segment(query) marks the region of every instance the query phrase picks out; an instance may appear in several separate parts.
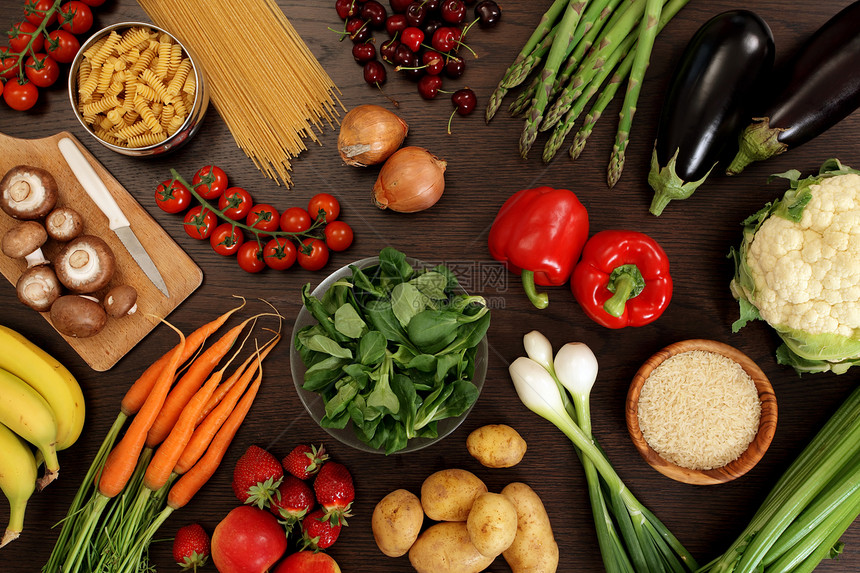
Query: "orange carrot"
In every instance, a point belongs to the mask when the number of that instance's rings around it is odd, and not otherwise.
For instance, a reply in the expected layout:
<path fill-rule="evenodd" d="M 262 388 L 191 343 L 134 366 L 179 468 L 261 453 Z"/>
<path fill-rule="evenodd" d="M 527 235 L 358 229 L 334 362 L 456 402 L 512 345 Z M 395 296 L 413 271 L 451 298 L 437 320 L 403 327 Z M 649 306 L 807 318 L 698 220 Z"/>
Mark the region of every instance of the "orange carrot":
<path fill-rule="evenodd" d="M 212 411 L 195 430 L 174 468 L 176 474 L 185 474 L 202 457 L 216 433 L 231 413 L 250 382 L 254 373 L 260 366 L 262 361 L 281 337 L 277 336 L 272 339 L 261 349 L 249 358 L 256 358 L 255 367 L 246 369 L 240 378 L 230 390 L 225 397 Z"/>
<path fill-rule="evenodd" d="M 219 405 L 235 384 L 245 372 L 252 360 L 256 359 L 257 353 L 253 353 L 247 357 L 244 361 L 228 379 L 217 388 L 201 412 L 197 422 L 199 425 L 204 420 L 215 407 Z M 257 352 L 262 352 L 262 357 L 265 358 L 271 350 L 274 345 L 280 340 L 280 334 L 276 334 L 273 338 L 266 342 L 264 346 Z M 253 370 L 248 375 L 249 377 L 253 374 Z M 248 382 L 246 380 L 245 388 Z"/>
<path fill-rule="evenodd" d="M 191 499 L 216 471 L 231 442 L 245 418 L 257 394 L 262 378 L 262 364 L 258 358 L 258 373 L 252 384 L 223 425 L 216 433 L 209 448 L 200 460 L 174 484 L 168 495 L 167 506 L 173 509 L 178 509 L 186 505 Z"/>
<path fill-rule="evenodd" d="M 248 323 L 257 319 L 260 315 L 256 315 L 247 319 L 231 329 L 199 356 L 170 392 L 161 411 L 149 431 L 146 442 L 148 447 L 153 447 L 161 443 L 167 436 L 175 424 L 184 408 L 235 342 L 241 332 Z"/>
<path fill-rule="evenodd" d="M 126 393 L 121 404 L 121 412 L 129 416 L 137 413 L 146 399 L 177 347 L 174 347 L 146 369 Z M 184 363 L 192 356 L 208 337 L 224 324 L 231 315 L 245 306 L 245 300 L 242 298 L 242 305 L 230 310 L 216 319 L 200 327 L 187 337 L 186 344 L 181 357 L 180 363 Z"/>
<path fill-rule="evenodd" d="M 185 337 L 179 330 L 168 324 L 180 335 L 180 342 L 172 351 L 167 365 L 161 372 L 147 397 L 132 421 L 121 441 L 115 446 L 106 459 L 99 481 L 98 492 L 110 499 L 121 492 L 132 475 L 149 430 L 162 407 L 185 349 Z"/>

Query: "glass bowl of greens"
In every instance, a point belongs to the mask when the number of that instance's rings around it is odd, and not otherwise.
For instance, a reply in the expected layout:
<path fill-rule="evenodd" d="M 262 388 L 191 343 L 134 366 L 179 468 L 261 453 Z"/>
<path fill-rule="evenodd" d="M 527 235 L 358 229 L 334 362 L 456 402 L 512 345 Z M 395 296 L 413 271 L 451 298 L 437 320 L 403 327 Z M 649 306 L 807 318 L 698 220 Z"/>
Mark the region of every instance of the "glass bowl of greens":
<path fill-rule="evenodd" d="M 312 291 L 309 284 L 302 289 L 303 304 L 292 332 L 291 371 L 298 395 L 309 414 L 326 432 L 343 443 L 366 452 L 391 454 L 413 451 L 429 446 L 454 431 L 465 419 L 477 399 L 485 380 L 488 350 L 486 335 L 491 315 L 482 297 L 468 295 L 445 265 L 430 267 L 391 248 L 384 248 L 378 257 L 365 258 L 334 272 Z"/>

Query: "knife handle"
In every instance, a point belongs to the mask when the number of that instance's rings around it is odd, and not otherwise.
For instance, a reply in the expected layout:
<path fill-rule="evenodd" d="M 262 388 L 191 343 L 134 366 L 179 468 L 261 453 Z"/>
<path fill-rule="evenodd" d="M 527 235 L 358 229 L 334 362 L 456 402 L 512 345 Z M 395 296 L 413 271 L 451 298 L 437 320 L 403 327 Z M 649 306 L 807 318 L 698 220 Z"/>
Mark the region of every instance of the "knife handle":
<path fill-rule="evenodd" d="M 94 169 L 74 142 L 68 138 L 62 138 L 58 143 L 58 147 L 83 189 L 107 217 L 109 221 L 109 229 L 114 230 L 120 227 L 130 226 L 129 222 L 122 212 L 115 200 Z"/>

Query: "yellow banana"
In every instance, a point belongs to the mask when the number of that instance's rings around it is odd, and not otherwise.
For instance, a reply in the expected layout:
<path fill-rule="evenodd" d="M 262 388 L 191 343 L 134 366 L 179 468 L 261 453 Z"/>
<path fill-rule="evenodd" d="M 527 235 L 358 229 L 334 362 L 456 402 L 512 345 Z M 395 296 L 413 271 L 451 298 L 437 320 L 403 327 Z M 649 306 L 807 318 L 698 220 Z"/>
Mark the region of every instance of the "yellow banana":
<path fill-rule="evenodd" d="M 56 447 L 58 451 L 68 448 L 78 439 L 83 427 L 85 416 L 85 408 L 84 397 L 77 381 L 63 365 L 43 350 L 15 331 L 0 324 L 0 368 L 8 371 L 22 379 L 35 389 L 49 404 L 55 415 L 58 435 Z"/>
<path fill-rule="evenodd" d="M 59 468 L 55 446 L 57 439 L 57 427 L 53 412 L 46 400 L 28 384 L 15 375 L 0 369 L 0 422 L 37 448 L 45 459 L 45 476 L 36 484 L 41 489 L 56 478 Z"/>
<path fill-rule="evenodd" d="M 33 453 L 26 442 L 4 425 L 0 424 L 0 488 L 7 498 L 10 505 L 10 513 L 9 522 L 4 534 L 0 540 L 0 548 L 16 539 L 19 535 L 23 528 L 24 516 L 28 500 L 34 492 L 38 473 Z"/>

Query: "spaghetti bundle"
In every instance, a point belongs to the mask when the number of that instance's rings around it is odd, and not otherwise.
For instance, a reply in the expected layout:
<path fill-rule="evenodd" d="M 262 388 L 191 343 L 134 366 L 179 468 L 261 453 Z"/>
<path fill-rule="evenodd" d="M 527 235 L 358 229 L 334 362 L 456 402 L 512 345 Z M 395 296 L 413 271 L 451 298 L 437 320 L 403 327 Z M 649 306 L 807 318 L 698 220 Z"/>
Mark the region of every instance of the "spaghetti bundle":
<path fill-rule="evenodd" d="M 317 131 L 327 122 L 332 127 L 338 112 L 337 88 L 274 0 L 245 0 L 240 10 L 232 0 L 137 0 L 153 21 L 176 36 L 187 46 L 203 69 L 211 92 L 211 101 L 226 123 L 238 145 L 268 177 L 290 184 L 290 159 L 306 149 L 305 138 L 318 143 Z M 228 30 L 241 30 L 246 39 L 240 47 Z"/>

